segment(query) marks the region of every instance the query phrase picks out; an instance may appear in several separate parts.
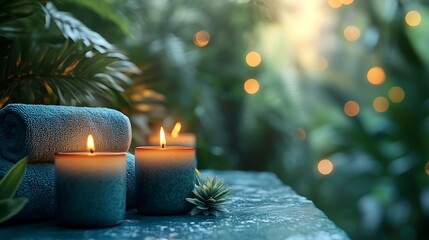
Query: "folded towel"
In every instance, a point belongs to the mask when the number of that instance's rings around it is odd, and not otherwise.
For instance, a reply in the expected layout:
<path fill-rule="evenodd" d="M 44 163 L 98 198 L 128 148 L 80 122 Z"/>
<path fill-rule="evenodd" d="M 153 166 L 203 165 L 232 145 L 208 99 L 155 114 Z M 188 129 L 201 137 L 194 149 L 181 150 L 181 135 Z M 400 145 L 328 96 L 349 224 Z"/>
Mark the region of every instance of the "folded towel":
<path fill-rule="evenodd" d="M 16 104 L 9 104 L 0 110 L 0 158 L 15 162 L 27 155 L 29 163 L 39 162 L 53 162 L 55 153 L 62 151 L 86 151 L 86 143 L 88 134 L 92 134 L 95 140 L 95 151 L 126 152 L 129 148 L 131 141 L 131 126 L 128 117 L 116 110 L 105 108 L 73 107 L 65 106 L 41 105 Z"/>
<path fill-rule="evenodd" d="M 26 172 L 16 194 L 17 197 L 25 197 L 29 199 L 28 203 L 21 212 L 8 221 L 10 223 L 26 222 L 30 221 L 54 218 L 56 206 L 55 203 L 55 167 L 53 163 L 33 163 L 27 165 Z M 135 160 L 134 155 L 127 153 L 127 208 L 133 207 L 135 200 Z M 13 163 L 0 158 L 0 178 L 4 176 L 6 173 L 13 165 Z"/>

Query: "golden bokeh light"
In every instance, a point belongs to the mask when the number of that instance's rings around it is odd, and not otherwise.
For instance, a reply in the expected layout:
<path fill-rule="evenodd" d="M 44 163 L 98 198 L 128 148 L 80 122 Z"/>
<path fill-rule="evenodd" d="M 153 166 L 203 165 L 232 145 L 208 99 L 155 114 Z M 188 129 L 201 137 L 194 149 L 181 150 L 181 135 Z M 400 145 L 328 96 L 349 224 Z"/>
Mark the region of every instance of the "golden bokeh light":
<path fill-rule="evenodd" d="M 299 139 L 301 140 L 305 140 L 306 138 L 306 131 L 302 128 L 297 128 L 296 131 Z"/>
<path fill-rule="evenodd" d="M 320 160 L 317 166 L 318 171 L 323 175 L 328 175 L 332 173 L 334 166 L 331 160 L 327 159 L 322 159 L 324 160 Z"/>
<path fill-rule="evenodd" d="M 349 5 L 353 3 L 353 0 L 341 0 L 341 3 L 345 5 Z"/>
<path fill-rule="evenodd" d="M 344 30 L 344 35 L 345 39 L 351 42 L 358 40 L 360 36 L 360 29 L 358 27 L 354 26 L 350 25 L 352 26 L 347 26 Z"/>
<path fill-rule="evenodd" d="M 332 8 L 337 9 L 341 7 L 342 5 L 342 1 L 340 0 L 328 0 L 328 5 Z"/>
<path fill-rule="evenodd" d="M 196 33 L 195 32 L 194 39 L 194 44 L 200 47 L 204 47 L 205 46 L 209 43 L 210 39 L 210 34 L 206 31 L 200 31 Z"/>
<path fill-rule="evenodd" d="M 261 62 L 261 56 L 258 52 L 254 51 L 250 51 L 246 56 L 246 62 L 250 67 L 254 67 L 258 66 Z"/>
<path fill-rule="evenodd" d="M 380 112 L 385 112 L 389 107 L 389 102 L 387 98 L 381 96 L 376 98 L 375 99 L 373 102 L 373 107 L 375 111 Z"/>
<path fill-rule="evenodd" d="M 351 101 L 353 100 L 346 102 L 344 106 L 344 112 L 347 116 L 352 117 L 354 117 L 358 115 L 360 111 L 360 107 L 358 103 L 355 101 Z"/>
<path fill-rule="evenodd" d="M 429 174 L 429 160 L 425 165 L 425 171 L 428 176 Z"/>
<path fill-rule="evenodd" d="M 385 82 L 386 76 L 384 70 L 380 67 L 379 66 L 375 66 L 370 69 L 367 74 L 367 78 L 368 82 L 374 85 L 380 85 Z"/>
<path fill-rule="evenodd" d="M 412 11 L 408 11 L 405 17 L 405 21 L 409 26 L 413 27 L 418 26 L 421 22 L 421 16 L 419 12 L 414 10 L 410 10 Z"/>
<path fill-rule="evenodd" d="M 259 90 L 259 82 L 255 79 L 248 79 L 244 84 L 244 90 L 249 94 L 254 94 L 258 92 Z"/>
<path fill-rule="evenodd" d="M 405 93 L 404 91 L 401 87 L 395 86 L 394 85 L 388 92 L 389 99 L 394 103 L 399 103 L 403 101 L 405 97 Z"/>

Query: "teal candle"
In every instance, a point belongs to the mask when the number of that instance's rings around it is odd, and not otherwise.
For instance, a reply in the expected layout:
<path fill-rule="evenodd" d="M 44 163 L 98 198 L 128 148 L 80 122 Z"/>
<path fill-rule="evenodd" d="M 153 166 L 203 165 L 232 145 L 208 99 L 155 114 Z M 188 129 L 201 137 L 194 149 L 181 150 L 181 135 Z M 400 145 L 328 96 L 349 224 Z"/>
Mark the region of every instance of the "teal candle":
<path fill-rule="evenodd" d="M 57 153 L 55 157 L 56 183 L 57 220 L 61 225 L 81 227 L 100 227 L 114 225 L 121 223 L 125 217 L 126 203 L 126 153 L 96 152 L 66 152 L 62 153 Z"/>
<path fill-rule="evenodd" d="M 196 167 L 195 150 L 193 147 L 181 147 L 179 146 L 167 147 L 163 128 L 161 126 L 160 133 L 160 147 L 153 146 L 139 147 L 135 148 L 136 201 L 136 206 L 138 213 L 148 215 L 171 215 L 188 213 L 192 207 L 184 198 L 190 197 L 194 188 L 194 171 Z"/>
<path fill-rule="evenodd" d="M 195 151 L 193 147 L 181 147 L 177 146 L 169 147 L 154 147 L 138 147 L 135 149 L 136 163 L 135 172 L 136 170 L 136 207 L 139 213 L 145 215 L 166 215 L 187 214 L 193 207 L 184 199 L 192 196 L 192 191 L 194 188 L 194 174 L 196 166 Z"/>

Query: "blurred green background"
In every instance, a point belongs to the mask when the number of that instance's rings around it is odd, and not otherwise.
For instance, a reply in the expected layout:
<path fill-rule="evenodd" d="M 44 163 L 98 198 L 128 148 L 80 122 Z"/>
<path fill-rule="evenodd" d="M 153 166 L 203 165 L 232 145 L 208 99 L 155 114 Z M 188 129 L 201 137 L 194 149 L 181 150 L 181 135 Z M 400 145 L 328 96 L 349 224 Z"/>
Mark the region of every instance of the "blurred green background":
<path fill-rule="evenodd" d="M 133 146 L 147 144 L 146 138 L 162 124 L 170 131 L 176 121 L 181 121 L 187 132 L 197 133 L 198 168 L 233 169 L 272 171 L 299 193 L 309 198 L 354 239 L 429 239 L 429 2 L 413 0 L 307 0 L 297 1 L 275 0 L 221 0 L 217 1 L 165 0 L 106 0 L 102 1 L 70 0 L 54 1 L 0 0 L 0 107 L 12 102 L 92 106 L 104 106 L 119 109 L 130 117 L 133 127 Z"/>

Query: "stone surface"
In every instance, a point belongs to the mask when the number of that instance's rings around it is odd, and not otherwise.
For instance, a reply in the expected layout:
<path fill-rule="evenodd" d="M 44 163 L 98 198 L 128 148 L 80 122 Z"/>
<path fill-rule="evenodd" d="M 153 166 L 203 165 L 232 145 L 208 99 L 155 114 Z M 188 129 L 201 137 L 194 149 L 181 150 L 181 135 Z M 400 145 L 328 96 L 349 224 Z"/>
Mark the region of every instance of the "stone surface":
<path fill-rule="evenodd" d="M 224 180 L 233 190 L 231 196 L 232 202 L 225 206 L 230 210 L 230 213 L 217 217 L 191 216 L 187 215 L 175 216 L 139 216 L 133 209 L 127 212 L 126 220 L 120 225 L 111 228 L 89 229 L 70 229 L 59 227 L 52 221 L 23 225 L 0 227 L 0 239 L 118 239 L 161 239 L 165 238 L 174 239 L 297 239 L 349 239 L 345 232 L 339 228 L 326 217 L 324 213 L 317 209 L 311 201 L 298 195 L 289 187 L 284 185 L 271 173 L 242 172 L 238 171 L 204 171 L 203 174 L 210 175 L 216 175 Z"/>

